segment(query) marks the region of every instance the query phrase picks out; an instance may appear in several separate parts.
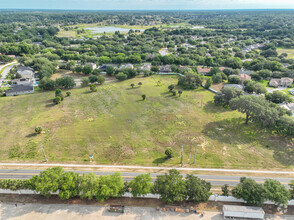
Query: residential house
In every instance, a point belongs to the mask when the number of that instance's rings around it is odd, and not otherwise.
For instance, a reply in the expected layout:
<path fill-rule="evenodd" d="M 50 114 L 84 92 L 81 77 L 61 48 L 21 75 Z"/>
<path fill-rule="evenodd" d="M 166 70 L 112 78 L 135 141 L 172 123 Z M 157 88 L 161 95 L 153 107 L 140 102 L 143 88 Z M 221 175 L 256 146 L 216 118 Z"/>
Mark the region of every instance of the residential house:
<path fill-rule="evenodd" d="M 12 85 L 11 89 L 7 90 L 5 90 L 5 96 L 14 96 L 18 95 L 34 93 L 34 86 L 32 85 Z"/>
<path fill-rule="evenodd" d="M 210 72 L 210 68 L 206 67 L 197 67 L 197 71 L 198 73 L 206 75 L 207 74 Z"/>
<path fill-rule="evenodd" d="M 166 65 L 164 66 L 160 66 L 159 68 L 159 72 L 167 73 L 171 73 L 172 72 L 171 67 L 170 65 Z"/>
<path fill-rule="evenodd" d="M 98 69 L 102 71 L 106 71 L 106 68 L 109 66 L 111 66 L 115 68 L 118 66 L 115 64 L 104 64 L 98 67 Z"/>
<path fill-rule="evenodd" d="M 251 76 L 250 76 L 246 74 L 241 74 L 237 75 L 238 79 L 239 77 L 241 81 L 244 82 L 246 80 L 251 80 Z"/>
<path fill-rule="evenodd" d="M 94 63 L 88 63 L 87 65 L 91 66 L 91 67 L 93 70 L 97 68 L 97 65 Z"/>
<path fill-rule="evenodd" d="M 121 65 L 119 68 L 120 71 L 124 69 L 134 69 L 134 66 L 131 64 L 124 64 L 126 65 Z"/>
<path fill-rule="evenodd" d="M 22 79 L 15 79 L 11 80 L 11 85 L 33 85 L 34 81 L 35 80 L 24 78 L 20 78 Z"/>
<path fill-rule="evenodd" d="M 218 68 L 222 71 L 223 71 L 228 68 L 226 67 L 222 67 L 224 66 Z"/>
<path fill-rule="evenodd" d="M 17 73 L 21 75 L 21 78 L 29 79 L 33 79 L 34 77 L 34 72 L 33 68 L 26 66 L 20 66 L 19 68 L 18 66 Z"/>
<path fill-rule="evenodd" d="M 144 66 L 141 67 L 141 70 L 150 71 L 151 71 L 151 69 L 152 65 L 150 63 L 146 63 L 142 65 Z"/>
<path fill-rule="evenodd" d="M 241 90 L 243 90 L 244 86 L 243 85 L 235 84 L 226 84 L 222 87 L 225 88 L 233 88 Z"/>
<path fill-rule="evenodd" d="M 280 86 L 285 87 L 291 87 L 293 83 L 293 79 L 286 77 L 279 79 L 271 79 L 269 83 L 269 86 L 276 87 Z"/>

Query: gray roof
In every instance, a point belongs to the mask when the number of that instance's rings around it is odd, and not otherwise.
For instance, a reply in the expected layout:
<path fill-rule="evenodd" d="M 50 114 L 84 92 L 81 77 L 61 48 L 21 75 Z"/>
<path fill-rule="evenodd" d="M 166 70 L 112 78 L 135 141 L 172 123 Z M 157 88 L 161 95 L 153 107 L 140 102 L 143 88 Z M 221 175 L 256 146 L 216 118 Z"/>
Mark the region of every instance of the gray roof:
<path fill-rule="evenodd" d="M 10 90 L 6 90 L 5 92 L 6 94 L 18 92 L 33 91 L 34 91 L 34 89 L 33 85 L 13 85 Z"/>
<path fill-rule="evenodd" d="M 226 88 L 228 87 L 232 88 L 235 88 L 240 90 L 244 90 L 243 89 L 244 86 L 237 84 L 226 84 L 222 87 Z"/>
<path fill-rule="evenodd" d="M 223 207 L 223 211 L 241 212 L 252 213 L 264 213 L 264 210 L 260 207 L 256 207 L 244 206 L 228 205 L 224 205 Z"/>

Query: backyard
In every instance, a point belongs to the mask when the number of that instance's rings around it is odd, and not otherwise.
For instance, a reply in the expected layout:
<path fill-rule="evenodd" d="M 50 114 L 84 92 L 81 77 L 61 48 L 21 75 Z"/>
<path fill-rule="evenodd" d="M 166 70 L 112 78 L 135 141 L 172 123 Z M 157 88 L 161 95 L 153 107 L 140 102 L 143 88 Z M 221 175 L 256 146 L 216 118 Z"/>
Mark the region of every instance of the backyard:
<path fill-rule="evenodd" d="M 43 160 L 43 156 L 40 146 L 42 142 L 49 162 L 88 163 L 90 154 L 94 156 L 93 163 L 102 164 L 129 164 L 159 166 L 180 165 L 180 145 L 184 145 L 184 164 L 188 167 L 190 151 L 192 151 L 191 161 L 193 161 L 194 151 L 197 145 L 196 164 L 190 166 L 207 167 L 255 168 L 288 168 L 294 166 L 294 141 L 286 138 L 277 136 L 267 131 L 261 130 L 253 124 L 244 125 L 244 116 L 240 113 L 213 105 L 213 98 L 214 94 L 202 88 L 192 91 L 184 91 L 181 97 L 172 95 L 167 90 L 168 85 L 177 83 L 177 76 L 153 76 L 148 78 L 140 77 L 120 82 L 110 82 L 98 87 L 98 92 L 92 94 L 88 87 L 71 90 L 71 95 L 58 105 L 53 105 L 54 91 L 13 97 L 0 97 L 0 125 L 1 161 L 34 161 L 39 162 Z M 175 155 L 173 159 L 167 161 L 164 154 L 166 147 L 171 147 L 174 151 Z M 40 134 L 35 134 L 34 130 L 36 126 L 43 126 L 44 132 Z M 146 94 L 146 100 L 142 101 L 141 94 Z M 136 84 L 135 88 L 131 88 L 130 83 Z M 138 82 L 142 82 L 143 86 L 138 86 Z"/>

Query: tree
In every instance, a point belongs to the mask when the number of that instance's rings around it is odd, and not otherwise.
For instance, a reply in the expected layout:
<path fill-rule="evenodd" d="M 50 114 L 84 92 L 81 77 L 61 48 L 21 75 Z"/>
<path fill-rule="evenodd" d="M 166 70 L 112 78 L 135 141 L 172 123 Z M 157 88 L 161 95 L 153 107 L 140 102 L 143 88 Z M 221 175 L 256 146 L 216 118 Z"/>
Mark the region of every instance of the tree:
<path fill-rule="evenodd" d="M 96 85 L 92 84 L 90 84 L 90 91 L 95 92 L 97 92 L 98 91 Z"/>
<path fill-rule="evenodd" d="M 86 198 L 89 200 L 91 200 L 96 197 L 98 192 L 99 192 L 100 186 L 100 180 L 94 173 L 91 173 L 87 174 L 82 174 L 84 175 L 80 178 L 78 187 L 79 195 L 82 199 Z"/>
<path fill-rule="evenodd" d="M 64 174 L 64 171 L 62 167 L 53 167 L 55 168 L 50 168 L 44 171 L 41 171 L 39 176 L 33 176 L 31 180 L 31 184 L 33 185 L 34 189 L 36 192 L 40 192 L 40 194 L 48 198 L 51 196 L 51 193 L 54 193 L 58 191 L 59 189 L 59 181 L 60 177 Z"/>
<path fill-rule="evenodd" d="M 178 90 L 179 97 L 181 97 L 181 96 L 183 92 L 180 90 Z"/>
<path fill-rule="evenodd" d="M 210 183 L 205 181 L 193 175 L 189 174 L 186 177 L 186 191 L 188 198 L 189 201 L 192 201 L 196 203 L 205 202 L 207 202 L 211 193 L 210 194 L 211 185 Z"/>
<path fill-rule="evenodd" d="M 229 106 L 229 103 L 231 99 L 239 97 L 244 94 L 243 93 L 241 90 L 234 88 L 229 87 L 225 87 L 221 89 L 221 91 L 214 96 L 214 103 L 217 105 L 223 105 L 221 106 L 225 107 Z"/>
<path fill-rule="evenodd" d="M 265 94 L 265 98 L 270 101 L 277 104 L 284 103 L 284 102 L 288 103 L 292 102 L 293 99 L 286 94 L 280 91 L 275 91 L 272 93 L 267 93 Z"/>
<path fill-rule="evenodd" d="M 173 157 L 174 155 L 173 151 L 169 146 L 165 151 L 166 158 L 169 159 Z"/>
<path fill-rule="evenodd" d="M 176 91 L 172 91 L 172 96 L 176 96 L 177 92 L 176 94 Z"/>
<path fill-rule="evenodd" d="M 222 75 L 219 73 L 216 74 L 212 76 L 212 80 L 214 84 L 221 83 L 222 81 Z"/>
<path fill-rule="evenodd" d="M 294 180 L 292 180 L 289 185 L 290 189 L 290 195 L 291 199 L 294 199 Z"/>
<path fill-rule="evenodd" d="M 100 85 L 104 83 L 105 81 L 105 77 L 101 75 L 98 75 L 97 77 L 97 81 Z"/>
<path fill-rule="evenodd" d="M 152 191 L 153 187 L 152 179 L 150 175 L 151 174 L 143 174 L 136 176 L 134 179 L 129 182 L 129 186 L 131 189 L 131 193 L 133 197 L 143 196 L 146 195 Z"/>
<path fill-rule="evenodd" d="M 133 88 L 134 88 L 135 84 L 133 82 L 130 86 Z"/>
<path fill-rule="evenodd" d="M 55 97 L 60 96 L 62 93 L 61 89 L 56 89 L 55 92 Z"/>
<path fill-rule="evenodd" d="M 142 82 L 139 82 L 138 85 L 141 86 L 142 86 Z"/>
<path fill-rule="evenodd" d="M 128 76 L 125 74 L 121 72 L 117 74 L 116 77 L 118 80 L 123 81 L 121 80 L 126 80 Z"/>
<path fill-rule="evenodd" d="M 143 101 L 146 99 L 146 95 L 144 94 L 141 96 Z"/>
<path fill-rule="evenodd" d="M 195 89 L 201 86 L 203 80 L 201 75 L 196 73 L 188 72 L 187 71 L 186 75 L 182 76 L 178 79 L 178 85 L 184 88 L 185 89 Z"/>
<path fill-rule="evenodd" d="M 102 202 L 112 197 L 116 197 L 120 196 L 124 193 L 123 188 L 124 190 L 124 183 L 120 173 L 119 172 L 113 173 L 115 174 L 104 176 L 100 176 L 99 181 L 99 188 L 98 192 L 96 196 L 96 199 Z"/>
<path fill-rule="evenodd" d="M 176 85 L 172 84 L 168 86 L 168 88 L 170 92 L 174 90 L 173 89 L 176 87 L 174 86 Z"/>
<path fill-rule="evenodd" d="M 249 121 L 257 122 L 266 127 L 270 127 L 275 125 L 277 120 L 279 119 L 280 115 L 278 108 L 271 106 L 271 104 L 266 101 L 263 97 L 257 96 L 248 95 L 246 96 L 241 96 L 237 98 L 232 99 L 230 102 L 230 106 L 233 110 L 237 110 L 242 113 L 246 113 L 246 119 L 245 124 L 248 124 Z"/>
<path fill-rule="evenodd" d="M 60 177 L 58 181 L 59 187 L 59 191 L 58 195 L 60 199 L 64 200 L 77 196 L 79 192 L 78 190 L 79 176 L 77 173 L 73 172 L 65 172 L 67 173 L 63 173 Z"/>
<path fill-rule="evenodd" d="M 35 132 L 38 134 L 42 134 L 41 133 L 43 129 L 42 127 L 38 126 L 35 128 Z"/>
<path fill-rule="evenodd" d="M 241 83 L 241 79 L 239 77 L 235 76 L 231 76 L 229 77 L 228 78 L 228 82 L 231 84 L 240 84 Z"/>
<path fill-rule="evenodd" d="M 69 97 L 71 94 L 71 92 L 67 91 L 69 92 L 66 92 L 67 97 Z"/>
<path fill-rule="evenodd" d="M 74 88 L 72 87 L 76 86 L 76 84 L 73 78 L 74 77 L 66 76 L 68 77 L 63 77 L 56 79 L 55 83 L 57 87 L 67 89 Z"/>
<path fill-rule="evenodd" d="M 46 91 L 55 89 L 55 85 L 56 86 L 54 81 L 46 77 L 42 78 L 39 82 L 39 88 L 43 89 L 41 90 L 46 90 Z"/>
<path fill-rule="evenodd" d="M 85 65 L 82 70 L 82 71 L 85 75 L 89 75 L 93 70 L 91 66 L 89 65 Z"/>
<path fill-rule="evenodd" d="M 267 199 L 274 202 L 277 205 L 285 205 L 285 207 L 288 203 L 288 199 L 289 200 L 291 196 L 289 190 L 278 181 L 276 180 L 271 179 L 267 179 L 264 183 L 265 197 Z"/>
<path fill-rule="evenodd" d="M 85 87 L 89 85 L 90 80 L 87 78 L 83 78 L 82 81 L 82 85 L 81 83 L 82 87 Z"/>
<path fill-rule="evenodd" d="M 169 203 L 176 202 L 180 202 L 186 199 L 187 195 L 186 185 L 184 180 L 183 180 L 182 176 L 177 170 L 173 169 L 171 171 L 170 169 L 168 174 L 158 176 L 154 184 L 154 191 L 159 194 L 161 199 Z"/>
<path fill-rule="evenodd" d="M 227 188 L 229 188 L 228 184 L 226 184 L 222 186 L 222 196 L 229 196 L 229 189 Z"/>
<path fill-rule="evenodd" d="M 157 66 L 152 66 L 151 69 L 151 71 L 157 73 L 155 72 L 159 72 L 159 67 Z"/>
<path fill-rule="evenodd" d="M 88 77 L 90 82 L 93 83 L 97 82 L 98 79 L 96 75 L 91 75 Z"/>
<path fill-rule="evenodd" d="M 54 98 L 53 101 L 54 104 L 60 104 L 61 102 L 61 97 L 58 96 Z"/>
<path fill-rule="evenodd" d="M 253 179 L 242 177 L 239 184 L 233 188 L 232 193 L 233 196 L 240 199 L 241 198 L 249 204 L 254 205 L 261 205 L 264 203 L 265 197 L 265 193 L 264 189 L 262 185 L 255 182 Z"/>
<path fill-rule="evenodd" d="M 225 61 L 225 65 L 234 69 L 241 69 L 242 67 L 242 61 L 239 57 L 235 57 L 233 58 L 229 58 Z"/>
<path fill-rule="evenodd" d="M 114 71 L 114 67 L 112 66 L 107 66 L 106 69 L 106 73 L 111 76 L 112 74 L 113 76 Z"/>
<path fill-rule="evenodd" d="M 205 85 L 205 88 L 208 89 L 211 87 L 212 83 L 212 79 L 211 78 L 207 78 Z"/>

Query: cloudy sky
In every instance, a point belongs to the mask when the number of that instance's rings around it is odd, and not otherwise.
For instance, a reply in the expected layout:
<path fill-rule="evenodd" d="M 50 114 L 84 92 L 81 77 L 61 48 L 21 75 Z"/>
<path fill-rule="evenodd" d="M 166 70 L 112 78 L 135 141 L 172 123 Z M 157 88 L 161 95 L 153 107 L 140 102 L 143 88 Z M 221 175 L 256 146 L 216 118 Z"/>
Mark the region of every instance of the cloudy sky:
<path fill-rule="evenodd" d="M 111 9 L 118 10 L 123 10 L 127 9 L 134 10 L 134 9 L 141 10 L 150 10 L 155 9 L 159 10 L 182 9 L 182 10 L 189 9 L 259 9 L 271 9 L 275 8 L 282 9 L 294 9 L 294 0 L 1 0 L 0 8 L 5 9 L 79 9 L 104 10 L 102 9 L 111 10 Z"/>

